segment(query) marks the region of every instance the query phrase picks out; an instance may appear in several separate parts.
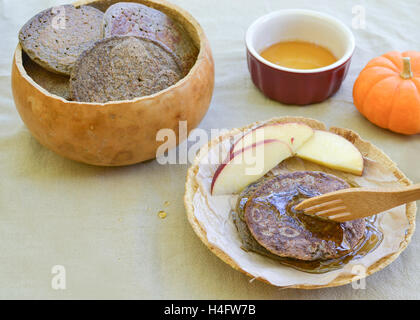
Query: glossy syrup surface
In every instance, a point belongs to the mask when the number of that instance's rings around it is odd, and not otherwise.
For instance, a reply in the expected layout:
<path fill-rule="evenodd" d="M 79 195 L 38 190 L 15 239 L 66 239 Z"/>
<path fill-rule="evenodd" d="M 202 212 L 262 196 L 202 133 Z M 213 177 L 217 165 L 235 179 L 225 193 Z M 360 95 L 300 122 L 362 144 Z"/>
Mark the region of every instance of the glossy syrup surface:
<path fill-rule="evenodd" d="M 302 271 L 313 273 L 323 273 L 339 269 L 349 262 L 354 259 L 360 259 L 377 248 L 383 239 L 383 233 L 376 227 L 375 223 L 377 216 L 366 219 L 366 226 L 363 238 L 359 242 L 352 250 L 349 250 L 349 246 L 345 243 L 341 226 L 341 224 L 322 219 L 318 219 L 323 223 L 330 223 L 337 227 L 324 228 L 321 235 L 317 235 L 325 239 L 329 239 L 336 242 L 337 246 L 337 250 L 339 257 L 334 259 L 309 261 L 298 260 L 287 258 L 282 258 L 281 263 Z M 289 207 L 288 206 L 289 214 L 294 214 L 300 217 L 301 220 L 305 220 L 308 215 L 294 211 L 293 206 L 304 200 L 300 200 Z M 310 230 L 315 232 L 320 229 L 309 226 Z"/>
<path fill-rule="evenodd" d="M 294 69 L 316 69 L 330 65 L 336 62 L 337 58 L 327 49 L 321 46 L 309 42 L 301 41 L 286 41 L 277 43 L 267 48 L 260 53 L 263 58 L 277 65 Z"/>
<path fill-rule="evenodd" d="M 295 206 L 303 200 L 317 195 L 307 191 L 309 190 L 300 189 L 299 191 L 289 195 L 276 196 L 275 194 L 271 194 L 262 198 L 258 198 L 257 202 L 262 202 L 276 212 L 280 220 L 287 221 L 288 224 L 297 229 L 303 228 L 312 235 L 322 240 L 335 242 L 337 254 L 337 258 L 326 260 L 321 260 L 307 261 L 290 258 L 286 258 L 274 255 L 259 246 L 249 247 L 247 249 L 267 256 L 274 259 L 287 266 L 309 273 L 323 273 L 339 269 L 352 260 L 362 258 L 377 248 L 383 239 L 383 233 L 375 226 L 376 216 L 365 219 L 366 223 L 366 227 L 362 238 L 352 250 L 347 242 L 346 243 L 342 224 L 312 216 L 307 215 L 294 209 Z M 236 211 L 240 219 L 244 220 L 244 207 L 250 198 L 256 186 L 251 186 L 238 203 Z M 354 184 L 350 187 L 356 187 Z"/>

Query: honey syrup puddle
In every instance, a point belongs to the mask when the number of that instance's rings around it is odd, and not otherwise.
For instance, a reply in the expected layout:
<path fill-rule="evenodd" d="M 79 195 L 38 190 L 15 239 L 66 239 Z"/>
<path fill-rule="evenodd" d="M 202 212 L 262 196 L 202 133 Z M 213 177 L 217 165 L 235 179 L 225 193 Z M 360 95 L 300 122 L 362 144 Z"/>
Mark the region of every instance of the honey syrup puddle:
<path fill-rule="evenodd" d="M 331 233 L 323 233 L 323 238 L 329 237 L 330 239 L 338 244 L 337 251 L 341 256 L 333 259 L 325 260 L 305 261 L 279 257 L 281 263 L 299 270 L 311 273 L 323 273 L 335 270 L 340 269 L 352 260 L 360 259 L 376 249 L 379 246 L 383 239 L 383 233 L 377 228 L 375 224 L 377 216 L 373 216 L 365 219 L 366 225 L 364 235 L 357 245 L 351 250 L 349 250 L 349 246 L 343 241 L 343 230 L 341 229 L 341 225 L 324 219 L 318 219 L 321 221 L 333 224 L 340 227 L 341 231 L 334 233 L 334 228 L 330 227 Z M 293 207 L 303 200 L 303 199 L 288 206 L 289 214 L 294 214 L 301 219 L 307 215 L 301 212 L 296 212 Z M 318 229 L 313 229 L 310 231 L 317 230 Z"/>
<path fill-rule="evenodd" d="M 360 259 L 377 248 L 383 240 L 383 233 L 375 226 L 376 216 L 365 218 L 366 224 L 364 235 L 356 246 L 350 250 L 350 246 L 344 241 L 343 230 L 342 224 L 332 221 L 326 219 L 316 218 L 294 210 L 295 205 L 306 199 L 317 195 L 308 192 L 301 187 L 297 193 L 276 195 L 272 194 L 262 197 L 257 200 L 265 203 L 271 206 L 278 212 L 280 219 L 286 219 L 293 222 L 296 226 L 300 225 L 317 237 L 326 241 L 333 241 L 336 245 L 336 249 L 339 257 L 327 260 L 321 260 L 307 261 L 281 257 L 270 253 L 258 245 L 251 245 L 249 240 L 245 241 L 242 233 L 243 250 L 252 251 L 267 256 L 276 260 L 283 264 L 301 271 L 312 273 L 324 273 L 339 269 L 352 260 Z M 244 220 L 243 214 L 245 205 L 253 188 L 251 187 L 248 194 L 238 201 L 237 212 L 232 214 L 238 228 L 239 220 Z M 352 188 L 357 186 L 350 184 Z"/>

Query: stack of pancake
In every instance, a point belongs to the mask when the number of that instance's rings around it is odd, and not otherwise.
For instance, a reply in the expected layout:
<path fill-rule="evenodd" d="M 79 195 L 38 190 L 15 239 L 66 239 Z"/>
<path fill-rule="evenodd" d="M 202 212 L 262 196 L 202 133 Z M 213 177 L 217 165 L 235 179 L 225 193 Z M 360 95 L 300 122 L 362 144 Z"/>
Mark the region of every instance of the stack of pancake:
<path fill-rule="evenodd" d="M 157 10 L 140 4 L 120 2 L 110 6 L 105 13 L 91 6 L 76 7 L 67 5 L 47 9 L 30 19 L 21 30 L 19 36 L 20 43 L 27 56 L 24 57 L 25 67 L 32 78 L 47 90 L 66 99 L 84 102 L 102 102 L 126 100 L 154 94 L 175 84 L 187 74 L 195 62 L 198 52 L 191 39 L 182 27 L 165 14 Z"/>

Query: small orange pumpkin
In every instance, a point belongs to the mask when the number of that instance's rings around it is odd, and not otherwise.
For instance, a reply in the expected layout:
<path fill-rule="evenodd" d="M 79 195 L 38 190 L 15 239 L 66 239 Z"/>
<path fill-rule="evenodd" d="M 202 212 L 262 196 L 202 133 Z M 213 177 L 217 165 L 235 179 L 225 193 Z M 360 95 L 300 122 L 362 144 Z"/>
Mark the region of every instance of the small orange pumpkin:
<path fill-rule="evenodd" d="M 420 52 L 412 51 L 403 52 L 403 53 L 393 51 L 372 59 L 360 73 L 354 85 L 353 92 L 354 103 L 357 109 L 371 122 L 381 127 L 395 132 L 409 135 L 412 134 L 420 133 Z"/>

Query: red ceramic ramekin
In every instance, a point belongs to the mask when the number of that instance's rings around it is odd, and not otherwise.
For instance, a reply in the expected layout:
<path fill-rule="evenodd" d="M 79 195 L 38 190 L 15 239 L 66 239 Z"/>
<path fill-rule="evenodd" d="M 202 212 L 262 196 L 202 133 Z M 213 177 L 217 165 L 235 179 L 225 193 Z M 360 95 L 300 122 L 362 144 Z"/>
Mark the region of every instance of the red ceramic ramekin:
<path fill-rule="evenodd" d="M 348 27 L 338 20 L 326 14 L 315 11 L 296 9 L 273 12 L 258 19 L 248 29 L 246 35 L 247 58 L 249 70 L 254 84 L 269 98 L 287 104 L 305 105 L 320 102 L 328 98 L 338 90 L 347 73 L 355 47 L 354 36 Z M 260 52 L 266 48 L 280 41 L 291 41 L 296 40 L 311 42 L 329 49 L 338 59 L 335 63 L 322 68 L 305 70 L 286 68 L 272 63 L 261 57 Z"/>

